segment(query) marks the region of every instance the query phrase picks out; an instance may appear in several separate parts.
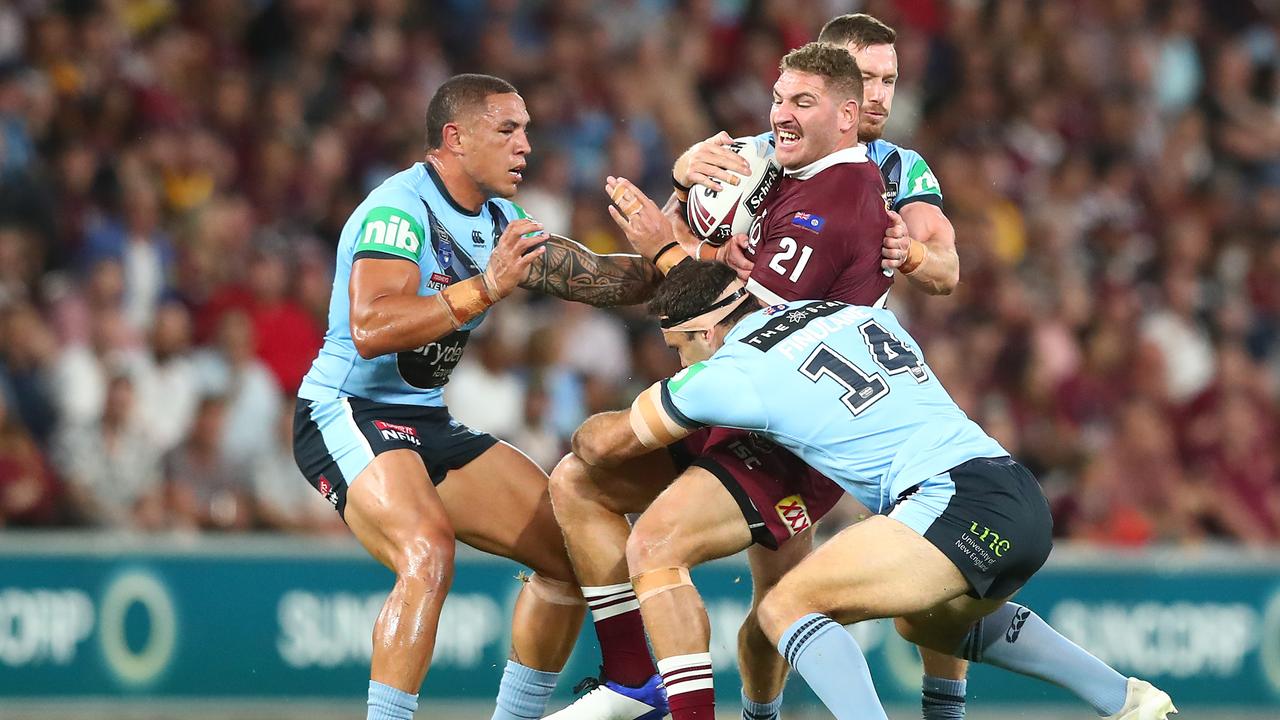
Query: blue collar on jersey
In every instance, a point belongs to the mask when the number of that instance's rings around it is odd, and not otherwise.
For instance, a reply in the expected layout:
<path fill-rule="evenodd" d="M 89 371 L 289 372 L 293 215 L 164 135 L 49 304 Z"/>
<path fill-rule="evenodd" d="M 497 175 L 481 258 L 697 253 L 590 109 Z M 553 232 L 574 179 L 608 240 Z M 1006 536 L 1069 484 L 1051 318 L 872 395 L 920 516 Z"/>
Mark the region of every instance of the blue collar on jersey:
<path fill-rule="evenodd" d="M 453 209 L 462 214 L 469 217 L 479 217 L 482 210 L 471 211 L 463 207 L 456 202 L 435 169 L 430 162 L 424 162 L 423 164 L 431 180 L 432 180 L 440 194 Z M 481 207 L 483 210 L 483 203 Z"/>

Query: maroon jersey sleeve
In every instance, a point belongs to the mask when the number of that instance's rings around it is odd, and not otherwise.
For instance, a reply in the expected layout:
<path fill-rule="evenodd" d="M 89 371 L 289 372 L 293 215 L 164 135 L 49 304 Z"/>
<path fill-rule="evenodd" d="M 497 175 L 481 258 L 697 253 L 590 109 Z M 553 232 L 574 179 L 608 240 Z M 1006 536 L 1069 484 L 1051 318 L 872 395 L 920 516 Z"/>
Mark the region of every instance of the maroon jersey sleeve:
<path fill-rule="evenodd" d="M 880 267 L 882 242 L 889 223 L 883 200 L 884 185 L 876 164 L 869 162 L 837 164 L 804 181 L 787 177 L 767 202 L 760 226 L 755 265 L 750 278 L 753 291 L 761 287 L 781 300 L 826 299 L 872 306 L 891 286 L 892 278 L 884 275 Z"/>

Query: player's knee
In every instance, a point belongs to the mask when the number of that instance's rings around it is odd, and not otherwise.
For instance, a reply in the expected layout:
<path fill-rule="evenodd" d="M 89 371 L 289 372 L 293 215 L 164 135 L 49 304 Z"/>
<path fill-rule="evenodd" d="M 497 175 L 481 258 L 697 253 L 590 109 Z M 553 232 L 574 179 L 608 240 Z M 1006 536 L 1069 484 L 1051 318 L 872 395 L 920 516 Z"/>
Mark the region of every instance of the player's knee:
<path fill-rule="evenodd" d="M 626 545 L 626 555 L 629 571 L 634 575 L 654 569 L 668 567 L 690 567 L 689 558 L 679 537 L 672 534 L 670 526 L 643 515 L 632 529 Z"/>
<path fill-rule="evenodd" d="M 397 555 L 395 570 L 400 581 L 421 585 L 425 592 L 447 591 L 453 576 L 456 541 L 449 533 L 436 531 L 423 531 L 402 544 Z"/>
<path fill-rule="evenodd" d="M 771 642 L 776 644 L 785 630 L 797 619 L 803 615 L 802 611 L 797 610 L 795 601 L 783 588 L 781 592 L 776 588 L 765 595 L 755 610 L 755 620 L 764 634 Z"/>
<path fill-rule="evenodd" d="M 900 637 L 914 644 L 920 644 L 921 632 L 919 627 L 906 617 L 898 617 L 894 619 L 894 627 Z"/>
<path fill-rule="evenodd" d="M 764 633 L 772 642 L 776 642 L 783 632 L 798 619 L 809 613 L 819 613 L 830 614 L 830 604 L 812 596 L 796 583 L 788 582 L 784 579 L 764 595 L 756 609 L 757 620 Z"/>
<path fill-rule="evenodd" d="M 559 462 L 550 475 L 549 490 L 553 506 L 557 510 L 581 498 L 589 480 L 589 466 L 574 454 L 570 453 Z"/>

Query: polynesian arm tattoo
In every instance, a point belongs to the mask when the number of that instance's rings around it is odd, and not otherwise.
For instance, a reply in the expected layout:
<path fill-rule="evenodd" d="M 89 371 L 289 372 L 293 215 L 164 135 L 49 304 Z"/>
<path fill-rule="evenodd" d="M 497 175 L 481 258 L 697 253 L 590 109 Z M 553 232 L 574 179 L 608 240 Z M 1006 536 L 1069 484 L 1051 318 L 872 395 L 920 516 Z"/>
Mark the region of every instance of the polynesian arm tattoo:
<path fill-rule="evenodd" d="M 546 250 L 539 260 L 534 262 L 519 286 L 526 289 L 599 307 L 636 304 L 648 300 L 663 276 L 652 262 L 636 254 L 596 254 L 574 240 L 553 234 L 545 244 Z"/>

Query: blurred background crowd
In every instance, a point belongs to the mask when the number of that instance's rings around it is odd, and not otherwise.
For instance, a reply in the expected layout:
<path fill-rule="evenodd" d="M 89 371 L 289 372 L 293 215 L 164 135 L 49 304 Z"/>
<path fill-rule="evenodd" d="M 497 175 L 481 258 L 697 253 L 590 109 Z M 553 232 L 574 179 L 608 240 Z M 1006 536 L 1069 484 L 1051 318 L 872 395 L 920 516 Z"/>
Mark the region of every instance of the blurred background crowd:
<path fill-rule="evenodd" d="M 93 526 L 153 531 L 273 529 L 341 533 L 341 522 L 294 468 L 288 441 L 293 394 L 322 340 L 337 237 L 351 209 L 385 177 L 422 158 L 425 106 L 435 88 L 453 72 L 487 71 L 515 82 L 531 111 L 534 152 L 518 200 L 545 225 L 602 251 L 626 249 L 605 211 L 604 175 L 625 175 L 665 199 L 671 162 L 685 147 L 723 128 L 735 135 L 763 132 L 780 55 L 813 38 L 828 17 L 866 11 L 897 27 L 901 78 L 886 137 L 922 152 L 941 182 L 961 258 L 961 285 L 951 297 L 927 297 L 899 279 L 892 302 L 961 406 L 1039 474 L 1054 503 L 1057 535 L 1106 544 L 1280 541 L 1280 8 L 1272 0 L 844 0 L 274 0 L 11 0 L 0 5 L 0 525 Z M 607 312 L 523 294 L 497 306 L 448 386 L 449 405 L 462 421 L 509 440 L 549 469 L 587 413 L 616 408 L 678 365 L 641 308 Z"/>

